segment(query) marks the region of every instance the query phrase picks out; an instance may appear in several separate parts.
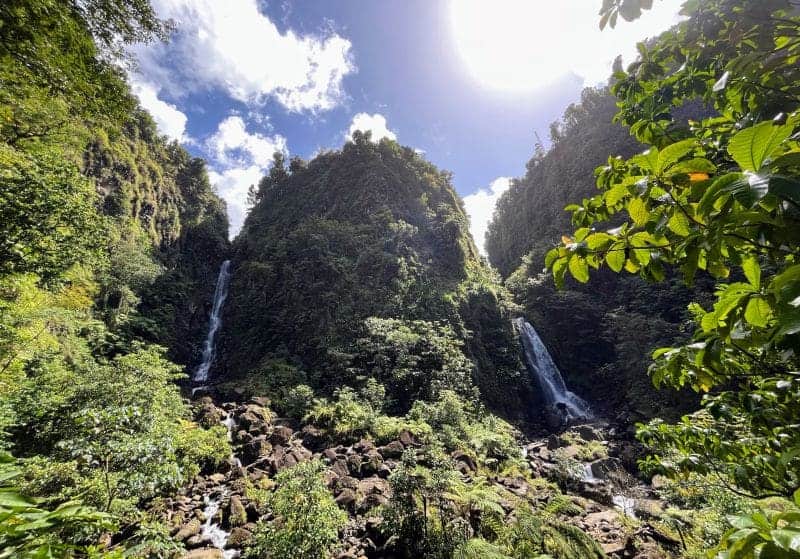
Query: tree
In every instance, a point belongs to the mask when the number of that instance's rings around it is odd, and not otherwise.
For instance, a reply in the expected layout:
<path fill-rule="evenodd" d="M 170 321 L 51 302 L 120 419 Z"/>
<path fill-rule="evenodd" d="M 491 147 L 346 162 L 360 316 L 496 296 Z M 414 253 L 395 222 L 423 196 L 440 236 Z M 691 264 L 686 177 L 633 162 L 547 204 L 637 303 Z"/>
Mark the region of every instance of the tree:
<path fill-rule="evenodd" d="M 791 496 L 800 486 L 800 378 L 797 374 L 800 339 L 800 146 L 797 135 L 800 128 L 800 19 L 792 2 L 785 0 L 743 3 L 733 0 L 686 2 L 682 12 L 689 18 L 649 46 L 639 45 L 640 58 L 625 71 L 615 74 L 613 90 L 621 102 L 617 120 L 629 126 L 636 138 L 652 147 L 628 160 L 613 157 L 595 173 L 601 194 L 570 207 L 577 230 L 547 255 L 546 263 L 561 286 L 568 271 L 577 281 L 587 282 L 591 270 L 606 266 L 617 272 L 637 273 L 649 281 L 662 281 L 667 267 L 679 267 L 688 283 L 698 272 L 710 274 L 720 282 L 712 308 L 690 307 L 696 320 L 694 339 L 686 345 L 655 351 L 651 375 L 656 385 L 678 388 L 686 386 L 704 394 L 702 410 L 671 426 L 658 420 L 640 428 L 639 438 L 656 451 L 643 465 L 648 469 L 672 475 L 688 472 L 710 474 L 735 491 L 756 496 Z M 684 129 L 675 126 L 673 110 L 688 99 L 700 99 L 718 113 Z M 616 9 L 627 20 L 639 14 L 628 5 L 648 8 L 650 1 L 605 2 L 606 15 Z M 775 538 L 762 549 L 796 550 L 796 540 Z M 604 231 L 599 224 L 626 211 L 622 226 Z"/>

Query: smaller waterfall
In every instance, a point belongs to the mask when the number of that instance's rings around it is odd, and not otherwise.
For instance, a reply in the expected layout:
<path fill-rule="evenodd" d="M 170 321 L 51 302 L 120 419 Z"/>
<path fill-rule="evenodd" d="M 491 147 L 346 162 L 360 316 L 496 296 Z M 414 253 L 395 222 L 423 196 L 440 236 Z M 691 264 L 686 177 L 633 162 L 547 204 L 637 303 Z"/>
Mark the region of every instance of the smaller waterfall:
<path fill-rule="evenodd" d="M 568 390 L 561 374 L 544 344 L 533 326 L 523 318 L 518 318 L 513 321 L 519 333 L 523 346 L 526 364 L 531 374 L 535 376 L 543 394 L 549 412 L 554 412 L 565 419 L 567 423 L 592 418 L 592 412 L 587 402 Z"/>
<path fill-rule="evenodd" d="M 210 316 L 208 333 L 204 345 L 201 364 L 197 368 L 192 376 L 193 382 L 203 382 L 207 380 L 209 372 L 214 360 L 216 351 L 215 340 L 216 333 L 221 325 L 221 312 L 228 293 L 228 285 L 230 277 L 229 269 L 230 265 L 230 260 L 225 260 L 221 266 L 215 289 L 212 311 Z"/>
<path fill-rule="evenodd" d="M 223 551 L 222 556 L 226 559 L 235 559 L 241 555 L 237 550 L 229 549 L 225 549 L 230 533 L 221 528 L 219 524 L 215 522 L 215 518 L 227 493 L 224 492 L 214 499 L 208 496 L 204 496 L 204 508 L 203 513 L 205 520 L 201 528 L 201 537 L 204 541 L 208 541 L 213 547 Z"/>

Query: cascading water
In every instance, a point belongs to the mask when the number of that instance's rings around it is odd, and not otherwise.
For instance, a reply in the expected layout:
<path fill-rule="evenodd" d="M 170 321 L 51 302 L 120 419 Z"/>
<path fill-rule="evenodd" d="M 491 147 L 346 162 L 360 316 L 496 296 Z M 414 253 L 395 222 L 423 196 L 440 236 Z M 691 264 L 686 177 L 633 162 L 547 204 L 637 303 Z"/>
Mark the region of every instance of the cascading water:
<path fill-rule="evenodd" d="M 523 346 L 526 364 L 531 374 L 535 376 L 540 387 L 549 410 L 562 417 L 567 423 L 584 420 L 591 419 L 593 415 L 589 406 L 583 399 L 568 390 L 561 374 L 544 344 L 533 326 L 523 318 L 518 318 L 513 321 L 519 333 Z"/>
<path fill-rule="evenodd" d="M 209 372 L 214 360 L 216 351 L 215 340 L 216 333 L 221 325 L 221 313 L 228 291 L 230 260 L 225 260 L 221 266 L 215 289 L 212 311 L 210 316 L 208 333 L 204 345 L 201 363 L 195 371 L 192 377 L 193 382 L 203 382 L 207 380 Z"/>

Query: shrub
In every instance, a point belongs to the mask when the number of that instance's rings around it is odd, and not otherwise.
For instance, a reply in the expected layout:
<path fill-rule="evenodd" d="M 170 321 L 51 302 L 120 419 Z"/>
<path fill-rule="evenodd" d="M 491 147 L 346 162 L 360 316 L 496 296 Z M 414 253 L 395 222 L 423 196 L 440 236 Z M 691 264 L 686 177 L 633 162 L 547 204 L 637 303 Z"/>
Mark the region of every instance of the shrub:
<path fill-rule="evenodd" d="M 277 490 L 269 497 L 268 505 L 276 518 L 271 522 L 261 521 L 257 526 L 251 543 L 247 550 L 246 556 L 251 558 L 268 557 L 291 557 L 297 559 L 322 559 L 328 556 L 338 539 L 338 533 L 345 525 L 348 519 L 346 513 L 338 508 L 326 486 L 323 477 L 324 465 L 319 461 L 309 461 L 281 471 L 276 477 Z"/>

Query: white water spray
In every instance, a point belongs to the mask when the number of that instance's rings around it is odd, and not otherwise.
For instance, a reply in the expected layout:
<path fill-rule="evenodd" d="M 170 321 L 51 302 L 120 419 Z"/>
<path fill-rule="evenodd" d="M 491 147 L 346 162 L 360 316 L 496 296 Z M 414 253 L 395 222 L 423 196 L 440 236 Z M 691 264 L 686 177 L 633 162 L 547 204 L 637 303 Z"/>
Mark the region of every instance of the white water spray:
<path fill-rule="evenodd" d="M 227 493 L 224 493 L 215 498 L 204 496 L 204 502 L 205 506 L 203 512 L 205 519 L 201 529 L 201 536 L 203 540 L 210 542 L 213 547 L 222 550 L 224 559 L 233 559 L 239 557 L 240 553 L 236 550 L 229 549 L 225 549 L 230 532 L 223 530 L 219 524 L 213 521 L 220 508 L 221 504 Z"/>
<path fill-rule="evenodd" d="M 201 363 L 195 371 L 192 377 L 193 382 L 203 382 L 208 379 L 208 375 L 216 354 L 215 337 L 221 325 L 221 312 L 228 293 L 228 285 L 230 277 L 229 269 L 230 265 L 230 260 L 225 260 L 221 266 L 215 289 L 212 311 L 209 322 L 209 330 L 204 345 Z"/>
<path fill-rule="evenodd" d="M 519 333 L 523 345 L 525 360 L 529 371 L 535 376 L 542 391 L 546 404 L 560 413 L 566 414 L 567 422 L 591 419 L 593 415 L 587 402 L 568 390 L 561 374 L 544 344 L 533 326 L 523 318 L 518 318 L 513 321 Z"/>

